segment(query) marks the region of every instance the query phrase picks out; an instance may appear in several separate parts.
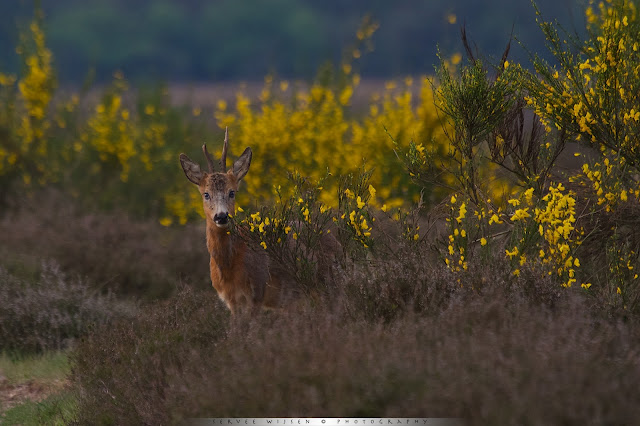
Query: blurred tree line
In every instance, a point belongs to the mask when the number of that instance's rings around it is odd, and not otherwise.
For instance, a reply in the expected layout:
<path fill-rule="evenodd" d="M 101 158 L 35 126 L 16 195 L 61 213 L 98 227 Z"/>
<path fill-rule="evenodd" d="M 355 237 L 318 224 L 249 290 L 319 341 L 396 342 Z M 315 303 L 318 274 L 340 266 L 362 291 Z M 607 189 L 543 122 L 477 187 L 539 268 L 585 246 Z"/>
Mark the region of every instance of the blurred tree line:
<path fill-rule="evenodd" d="M 459 27 L 464 24 L 482 52 L 498 56 L 504 48 L 512 31 L 532 51 L 543 51 L 541 45 L 544 41 L 535 23 L 535 16 L 530 1 L 495 0 L 487 2 L 470 0 L 253 0 L 41 0 L 45 13 L 48 42 L 54 54 L 59 79 L 63 82 L 80 82 L 92 71 L 98 81 L 109 79 L 114 70 L 121 70 L 134 82 L 148 79 L 177 80 L 202 80 L 260 79 L 271 71 L 282 77 L 311 78 L 322 63 L 339 60 L 343 47 L 353 40 L 360 20 L 369 12 L 380 24 L 380 29 L 374 38 L 375 50 L 362 58 L 362 75 L 370 77 L 388 77 L 432 72 L 437 46 L 446 54 L 460 50 Z M 26 25 L 33 13 L 34 0 L 9 0 L 0 5 L 0 69 L 15 70 L 18 63 L 14 53 L 18 40 L 18 28 Z M 582 15 L 571 13 L 582 5 L 576 0 L 537 0 L 545 18 L 555 18 L 570 31 L 575 27 L 583 28 Z"/>

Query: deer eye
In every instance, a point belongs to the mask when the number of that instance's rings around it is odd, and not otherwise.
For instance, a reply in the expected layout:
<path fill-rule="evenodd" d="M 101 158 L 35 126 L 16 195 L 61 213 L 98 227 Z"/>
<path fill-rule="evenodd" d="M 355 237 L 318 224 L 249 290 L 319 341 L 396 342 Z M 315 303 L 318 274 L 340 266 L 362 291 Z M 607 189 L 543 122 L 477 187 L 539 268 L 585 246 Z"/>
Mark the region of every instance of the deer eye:
<path fill-rule="evenodd" d="M 203 195 L 203 196 L 205 199 L 206 200 L 210 200 L 210 196 L 208 192 L 205 192 Z"/>
<path fill-rule="evenodd" d="M 229 193 L 229 198 L 234 198 L 235 196 L 235 191 L 231 190 Z"/>

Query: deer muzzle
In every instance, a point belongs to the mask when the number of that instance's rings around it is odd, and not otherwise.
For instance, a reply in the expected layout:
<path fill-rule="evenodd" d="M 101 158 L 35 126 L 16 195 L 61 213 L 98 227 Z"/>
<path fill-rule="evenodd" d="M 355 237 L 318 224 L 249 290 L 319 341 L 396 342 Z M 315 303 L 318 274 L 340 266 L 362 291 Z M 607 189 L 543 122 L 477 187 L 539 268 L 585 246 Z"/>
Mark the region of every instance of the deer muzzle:
<path fill-rule="evenodd" d="M 219 227 L 227 227 L 229 224 L 229 216 L 227 212 L 219 212 L 221 213 L 216 213 L 213 218 L 214 223 Z"/>

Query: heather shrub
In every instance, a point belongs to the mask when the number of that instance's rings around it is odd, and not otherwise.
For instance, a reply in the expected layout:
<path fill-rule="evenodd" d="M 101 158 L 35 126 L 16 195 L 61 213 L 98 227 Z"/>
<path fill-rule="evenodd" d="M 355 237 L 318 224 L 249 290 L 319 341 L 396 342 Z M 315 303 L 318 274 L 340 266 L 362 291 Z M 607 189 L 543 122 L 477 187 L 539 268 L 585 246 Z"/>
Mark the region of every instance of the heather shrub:
<path fill-rule="evenodd" d="M 196 291 L 184 286 L 172 298 L 141 309 L 134 320 L 120 321 L 98 329 L 80 342 L 73 358 L 74 366 L 73 381 L 79 392 L 79 422 L 83 424 L 167 424 L 171 417 L 168 402 L 172 392 L 167 387 L 168 374 L 179 374 L 186 360 L 184 356 L 190 352 L 212 351 L 221 339 L 225 339 L 229 325 L 229 311 L 212 291 Z"/>
<path fill-rule="evenodd" d="M 540 279 L 535 270 L 512 279 L 508 266 L 471 264 L 472 274 L 459 275 L 459 283 L 447 267 L 438 265 L 414 273 L 427 295 L 406 296 L 407 304 L 429 309 L 398 309 L 403 312 L 390 315 L 388 308 L 399 299 L 392 291 L 376 291 L 385 277 L 362 273 L 359 282 L 345 277 L 345 286 L 368 290 L 368 300 L 346 295 L 341 304 L 312 306 L 302 303 L 286 312 L 266 312 L 251 320 L 230 320 L 227 311 L 211 292 L 201 293 L 186 289 L 169 300 L 146 309 L 136 320 L 101 330 L 82 342 L 77 352 L 74 382 L 80 390 L 80 421 L 91 423 L 174 423 L 193 417 L 296 416 L 393 417 L 463 417 L 469 424 L 504 423 L 545 424 L 563 422 L 627 423 L 640 413 L 635 387 L 640 376 L 636 342 L 640 332 L 635 322 L 620 322 L 603 317 L 587 298 L 572 289 L 559 292 L 553 280 Z M 448 296 L 428 293 L 447 282 Z M 383 306 L 378 312 L 367 304 Z M 407 279 L 415 272 L 404 269 Z"/>
<path fill-rule="evenodd" d="M 0 233 L 4 236 L 0 242 L 0 251 L 3 255 L 3 265 L 11 270 L 33 277 L 38 277 L 41 258 L 54 259 L 64 271 L 87 277 L 87 285 L 100 292 L 111 291 L 121 296 L 130 296 L 147 300 L 167 296 L 173 292 L 180 281 L 186 281 L 202 288 L 210 288 L 207 263 L 208 257 L 201 226 L 192 225 L 177 229 L 164 227 L 154 221 L 144 221 L 136 220 L 121 212 L 106 213 L 81 208 L 75 200 L 56 191 L 41 191 L 37 197 L 25 197 L 0 219 Z"/>
<path fill-rule="evenodd" d="M 346 271 L 343 279 L 344 307 L 350 317 L 375 323 L 379 321 L 390 322 L 409 313 L 438 313 L 450 300 L 451 296 L 456 289 L 455 274 L 439 266 L 433 256 L 425 257 L 415 246 L 399 243 L 395 250 L 388 252 L 386 256 L 375 257 L 368 262 L 355 264 L 352 268 Z"/>
<path fill-rule="evenodd" d="M 45 262 L 42 266 L 42 274 L 36 282 L 25 281 L 12 275 L 0 266 L 0 350 L 10 352 L 30 352 L 66 348 L 97 326 L 106 324 L 116 319 L 131 317 L 137 308 L 132 303 L 119 301 L 111 294 L 102 294 L 91 288 L 86 281 L 79 278 L 72 278 L 62 272 L 59 265 L 53 262 Z"/>

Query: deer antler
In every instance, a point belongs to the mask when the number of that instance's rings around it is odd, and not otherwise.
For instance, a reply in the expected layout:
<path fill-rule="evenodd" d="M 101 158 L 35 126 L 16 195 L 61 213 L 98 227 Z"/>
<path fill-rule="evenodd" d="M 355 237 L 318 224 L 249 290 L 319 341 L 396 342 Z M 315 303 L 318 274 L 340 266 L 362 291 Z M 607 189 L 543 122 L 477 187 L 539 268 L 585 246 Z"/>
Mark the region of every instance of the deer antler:
<path fill-rule="evenodd" d="M 220 163 L 221 167 L 221 171 L 223 174 L 226 170 L 226 159 L 228 147 L 228 127 L 226 127 L 225 130 L 225 136 L 223 148 Z"/>
<path fill-rule="evenodd" d="M 213 173 L 215 171 L 214 168 L 214 162 L 213 158 L 207 149 L 206 144 L 203 144 L 202 149 L 205 156 L 207 160 L 209 173 Z"/>
<path fill-rule="evenodd" d="M 228 127 L 225 128 L 225 136 L 221 159 L 219 162 L 220 166 L 220 170 L 223 174 L 226 170 L 226 159 L 228 147 Z M 207 149 L 206 144 L 203 144 L 202 149 L 205 156 L 207 160 L 208 165 L 209 173 L 215 172 L 215 164 L 214 160 L 212 156 Z"/>

